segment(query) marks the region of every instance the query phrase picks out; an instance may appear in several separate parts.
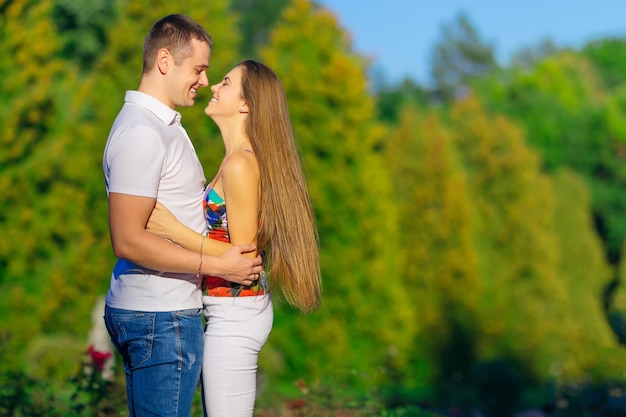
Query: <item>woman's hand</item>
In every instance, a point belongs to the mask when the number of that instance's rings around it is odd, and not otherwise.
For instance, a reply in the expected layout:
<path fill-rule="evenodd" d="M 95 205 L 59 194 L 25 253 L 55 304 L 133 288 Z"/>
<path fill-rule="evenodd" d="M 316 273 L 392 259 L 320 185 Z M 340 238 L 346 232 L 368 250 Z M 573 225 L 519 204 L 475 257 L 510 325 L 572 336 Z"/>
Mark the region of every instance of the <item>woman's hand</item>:
<path fill-rule="evenodd" d="M 159 236 L 177 243 L 175 238 L 177 229 L 182 225 L 174 215 L 167 208 L 157 201 L 146 226 L 146 230 Z"/>

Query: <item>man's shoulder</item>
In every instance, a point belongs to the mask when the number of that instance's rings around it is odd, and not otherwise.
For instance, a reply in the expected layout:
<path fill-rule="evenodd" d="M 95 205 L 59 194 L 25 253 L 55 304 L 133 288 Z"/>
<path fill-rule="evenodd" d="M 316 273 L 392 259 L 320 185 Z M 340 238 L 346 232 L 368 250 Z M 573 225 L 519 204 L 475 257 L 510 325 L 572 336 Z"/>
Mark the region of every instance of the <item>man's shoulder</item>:
<path fill-rule="evenodd" d="M 111 130 L 111 136 L 124 135 L 131 132 L 135 133 L 139 131 L 148 133 L 152 132 L 158 136 L 162 136 L 162 124 L 160 124 L 158 119 L 146 109 L 132 104 L 126 103 L 120 111 L 117 116 Z"/>
<path fill-rule="evenodd" d="M 171 108 L 152 95 L 139 91 L 130 90 L 126 92 L 125 101 L 125 106 L 138 108 L 149 113 L 166 126 L 172 125 L 177 119 L 180 120 L 180 114 L 175 110 Z"/>

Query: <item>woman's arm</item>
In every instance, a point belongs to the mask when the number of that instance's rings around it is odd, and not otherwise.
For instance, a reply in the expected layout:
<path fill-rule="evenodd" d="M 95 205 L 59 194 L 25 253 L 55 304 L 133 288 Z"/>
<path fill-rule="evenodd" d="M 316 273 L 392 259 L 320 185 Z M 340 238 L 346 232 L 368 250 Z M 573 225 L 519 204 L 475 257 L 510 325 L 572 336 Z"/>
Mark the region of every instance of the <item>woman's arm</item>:
<path fill-rule="evenodd" d="M 259 196 L 259 188 L 260 178 L 258 164 L 254 155 L 249 152 L 237 152 L 230 156 L 223 166 L 223 172 L 221 180 L 228 218 L 228 227 L 230 239 L 232 245 L 256 243 L 258 230 Z M 255 256 L 254 252 L 248 255 Z"/>
<path fill-rule="evenodd" d="M 164 206 L 157 201 L 146 226 L 146 230 L 161 237 L 169 240 L 187 249 L 199 252 L 201 247 L 203 253 L 215 256 L 220 256 L 235 245 L 255 243 L 258 230 L 259 192 L 259 184 L 260 180 L 257 161 L 253 154 L 246 152 L 239 152 L 230 156 L 223 166 L 223 174 L 216 188 L 222 188 L 221 192 L 226 202 L 230 243 L 207 238 L 184 225 Z M 255 251 L 243 254 L 252 258 L 256 256 Z"/>
<path fill-rule="evenodd" d="M 202 246 L 202 252 L 209 255 L 220 256 L 234 246 L 228 243 L 208 238 L 203 238 L 203 235 L 194 231 L 183 224 L 164 206 L 157 202 L 151 214 L 145 230 L 169 240 L 185 248 L 199 253 Z"/>

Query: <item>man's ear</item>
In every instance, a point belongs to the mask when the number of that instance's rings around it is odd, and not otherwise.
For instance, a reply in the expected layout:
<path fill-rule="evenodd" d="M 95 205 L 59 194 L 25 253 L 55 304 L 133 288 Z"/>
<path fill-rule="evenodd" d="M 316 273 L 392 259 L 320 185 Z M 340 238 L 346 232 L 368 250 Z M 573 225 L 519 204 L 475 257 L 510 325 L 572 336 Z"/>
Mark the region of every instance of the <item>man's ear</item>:
<path fill-rule="evenodd" d="M 168 50 L 162 47 L 157 53 L 157 59 L 156 64 L 161 74 L 165 74 L 168 72 L 168 68 L 173 62 L 173 58 Z"/>

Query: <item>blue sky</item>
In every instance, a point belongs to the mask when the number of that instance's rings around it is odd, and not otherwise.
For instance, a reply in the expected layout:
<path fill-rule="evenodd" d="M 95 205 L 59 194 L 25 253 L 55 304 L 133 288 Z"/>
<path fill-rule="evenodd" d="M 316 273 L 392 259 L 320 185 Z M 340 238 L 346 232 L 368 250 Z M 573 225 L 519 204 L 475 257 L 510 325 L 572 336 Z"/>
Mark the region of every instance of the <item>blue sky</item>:
<path fill-rule="evenodd" d="M 441 26 L 454 22 L 458 14 L 463 12 L 477 30 L 482 40 L 493 45 L 499 63 L 506 65 L 511 56 L 523 48 L 538 45 L 543 39 L 550 39 L 558 46 L 576 48 L 593 39 L 612 36 L 626 37 L 626 0 L 529 0 L 523 1 L 483 0 L 316 0 L 335 13 L 341 25 L 351 34 L 354 50 L 372 59 L 377 70 L 381 71 L 391 83 L 408 76 L 423 84 L 429 81 L 430 59 L 434 45 L 441 37 Z"/>

